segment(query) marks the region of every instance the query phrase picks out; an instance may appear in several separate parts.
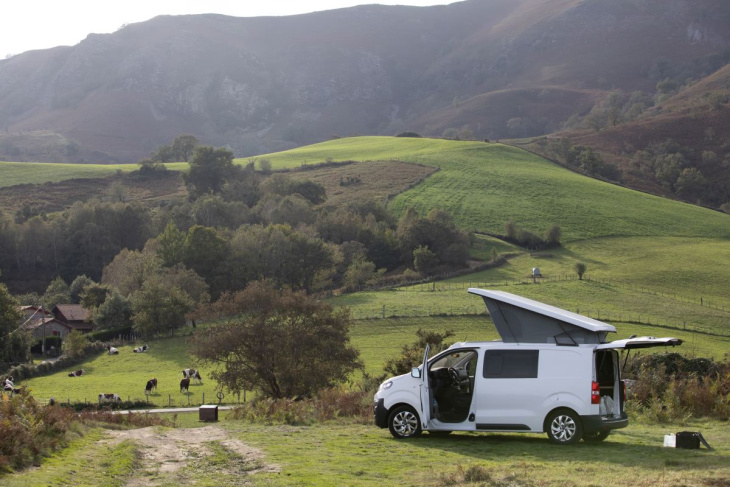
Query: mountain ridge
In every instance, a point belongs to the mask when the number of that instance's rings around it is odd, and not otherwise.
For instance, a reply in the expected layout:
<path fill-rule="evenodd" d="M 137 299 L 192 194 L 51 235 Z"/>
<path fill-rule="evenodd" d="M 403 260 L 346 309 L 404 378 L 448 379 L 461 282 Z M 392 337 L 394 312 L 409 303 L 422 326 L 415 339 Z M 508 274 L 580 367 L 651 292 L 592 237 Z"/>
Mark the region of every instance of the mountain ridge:
<path fill-rule="evenodd" d="M 204 144 L 230 147 L 238 157 L 274 152 L 346 135 L 389 135 L 408 130 L 439 137 L 447 130 L 468 126 L 474 138 L 506 138 L 512 134 L 506 122 L 517 117 L 532 120 L 526 136 L 558 131 L 572 114 L 585 115 L 595 101 L 613 90 L 653 90 L 661 72 L 658 63 L 679 71 L 730 47 L 730 34 L 721 28 L 730 18 L 730 6 L 718 0 L 618 0 L 469 0 L 444 6 L 420 7 L 368 5 L 285 17 L 238 18 L 215 14 L 159 17 L 126 26 L 112 34 L 92 34 L 77 45 L 25 53 L 0 61 L 0 159 L 17 161 L 133 163 L 181 133 L 195 134 Z M 17 142 L 17 136 L 57 134 L 60 141 L 53 150 Z M 499 100 L 500 109 L 493 114 L 484 99 Z"/>

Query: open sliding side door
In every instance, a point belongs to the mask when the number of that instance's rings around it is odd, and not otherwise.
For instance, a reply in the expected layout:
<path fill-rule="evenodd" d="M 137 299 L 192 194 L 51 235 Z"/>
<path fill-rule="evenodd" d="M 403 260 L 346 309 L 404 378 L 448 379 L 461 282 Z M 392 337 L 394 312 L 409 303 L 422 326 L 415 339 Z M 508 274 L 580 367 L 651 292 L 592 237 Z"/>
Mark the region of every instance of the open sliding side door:
<path fill-rule="evenodd" d="M 422 367 L 421 376 L 421 388 L 420 390 L 421 406 L 420 416 L 422 429 L 426 429 L 431 417 L 431 407 L 432 401 L 428 373 L 428 359 L 431 346 L 427 345 L 425 350 Z"/>

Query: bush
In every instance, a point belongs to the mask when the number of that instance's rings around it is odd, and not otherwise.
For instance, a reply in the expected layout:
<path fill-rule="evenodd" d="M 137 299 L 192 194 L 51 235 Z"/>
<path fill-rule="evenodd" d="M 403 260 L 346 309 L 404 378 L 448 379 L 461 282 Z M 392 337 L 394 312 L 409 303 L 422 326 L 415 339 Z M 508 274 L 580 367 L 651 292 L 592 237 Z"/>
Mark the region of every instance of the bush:
<path fill-rule="evenodd" d="M 402 132 L 396 135 L 395 137 L 404 137 L 419 138 L 423 137 L 419 134 L 414 132 L 405 131 L 407 132 Z"/>
<path fill-rule="evenodd" d="M 629 403 L 650 420 L 661 423 L 676 421 L 684 421 L 691 417 L 712 417 L 723 420 L 730 420 L 730 361 L 718 362 L 705 358 L 687 358 L 677 353 L 635 356 L 626 366 L 625 377 L 634 381 L 630 390 Z"/>
<path fill-rule="evenodd" d="M 157 425 L 175 426 L 171 422 L 163 419 L 158 415 L 151 415 L 146 413 L 122 415 L 113 413 L 109 410 L 101 411 L 86 411 L 78 415 L 73 408 L 65 407 L 40 405 L 27 392 L 11 397 L 0 394 L 0 466 L 0 472 L 8 472 L 32 465 L 37 465 L 43 457 L 66 446 L 68 442 L 67 433 L 75 422 L 88 423 L 120 424 L 138 427 Z"/>
<path fill-rule="evenodd" d="M 291 425 L 304 425 L 327 421 L 339 418 L 352 418 L 363 424 L 372 423 L 372 390 L 347 390 L 343 388 L 328 388 L 320 391 L 316 396 L 311 398 L 279 399 L 271 399 L 263 398 L 232 410 L 227 418 L 270 424 L 275 423 L 281 423 Z"/>

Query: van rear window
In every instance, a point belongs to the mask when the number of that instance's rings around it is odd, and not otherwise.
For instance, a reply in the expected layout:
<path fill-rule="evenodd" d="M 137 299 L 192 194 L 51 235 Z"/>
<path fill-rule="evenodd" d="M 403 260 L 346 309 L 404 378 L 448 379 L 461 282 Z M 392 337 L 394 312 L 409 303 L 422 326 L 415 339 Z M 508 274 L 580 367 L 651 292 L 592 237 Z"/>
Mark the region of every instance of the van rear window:
<path fill-rule="evenodd" d="M 483 377 L 488 379 L 493 378 L 497 379 L 502 378 L 537 378 L 538 374 L 538 366 L 539 350 L 487 350 L 485 354 Z"/>

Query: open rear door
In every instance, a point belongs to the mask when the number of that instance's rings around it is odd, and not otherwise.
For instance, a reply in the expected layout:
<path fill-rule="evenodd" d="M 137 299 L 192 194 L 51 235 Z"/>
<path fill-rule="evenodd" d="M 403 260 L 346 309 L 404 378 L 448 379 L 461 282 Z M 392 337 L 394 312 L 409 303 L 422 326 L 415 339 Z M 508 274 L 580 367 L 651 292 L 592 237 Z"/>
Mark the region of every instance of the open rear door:
<path fill-rule="evenodd" d="M 422 429 L 426 429 L 431 417 L 431 407 L 432 401 L 428 373 L 428 359 L 431 346 L 427 345 L 425 350 L 422 367 L 421 378 L 421 408 L 420 415 L 422 426 L 421 424 Z"/>
<path fill-rule="evenodd" d="M 670 337 L 659 338 L 648 336 L 642 337 L 633 337 L 626 339 L 613 341 L 596 346 L 596 350 L 610 349 L 614 349 L 618 350 L 623 349 L 627 350 L 649 348 L 663 346 L 677 346 L 683 343 L 681 339 Z"/>

